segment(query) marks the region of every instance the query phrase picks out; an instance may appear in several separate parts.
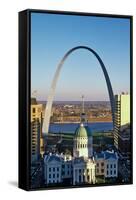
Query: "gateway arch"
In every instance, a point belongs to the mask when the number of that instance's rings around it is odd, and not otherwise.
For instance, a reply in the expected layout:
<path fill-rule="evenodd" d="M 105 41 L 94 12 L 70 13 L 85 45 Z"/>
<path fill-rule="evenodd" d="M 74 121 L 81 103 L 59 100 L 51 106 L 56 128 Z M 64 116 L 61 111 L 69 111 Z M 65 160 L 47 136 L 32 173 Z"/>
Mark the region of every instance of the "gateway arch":
<path fill-rule="evenodd" d="M 98 60 L 103 72 L 106 82 L 109 95 L 110 102 L 111 106 L 112 116 L 113 125 L 114 125 L 115 117 L 114 110 L 115 112 L 115 107 L 114 96 L 111 84 L 110 79 L 105 66 L 101 58 L 100 57 L 94 50 L 87 46 L 76 46 L 68 51 L 61 60 L 60 63 L 59 63 L 53 79 L 49 93 L 46 106 L 44 119 L 42 129 L 42 133 L 44 134 L 48 134 L 49 127 L 51 114 L 52 105 L 55 94 L 55 91 L 58 79 L 62 68 L 65 61 L 70 54 L 75 51 L 79 49 L 83 49 L 87 50 L 94 55 L 97 59 Z"/>

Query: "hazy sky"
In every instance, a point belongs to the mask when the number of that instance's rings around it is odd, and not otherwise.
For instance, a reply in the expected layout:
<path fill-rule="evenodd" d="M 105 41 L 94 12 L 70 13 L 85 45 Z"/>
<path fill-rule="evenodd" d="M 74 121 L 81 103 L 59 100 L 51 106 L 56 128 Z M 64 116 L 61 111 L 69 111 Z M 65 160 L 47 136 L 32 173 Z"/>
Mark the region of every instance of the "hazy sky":
<path fill-rule="evenodd" d="M 108 72 L 113 88 L 114 94 L 120 93 L 123 91 L 130 91 L 130 39 L 130 23 L 129 19 L 125 19 L 101 17 L 96 17 L 90 16 L 86 17 L 80 16 L 73 16 L 49 14 L 32 13 L 31 34 L 31 88 L 32 92 L 36 90 L 38 99 L 42 100 L 46 100 L 48 95 L 50 86 L 57 66 L 60 60 L 69 49 L 79 45 L 84 45 L 94 49 L 102 59 Z M 64 65 L 57 85 L 55 96 L 55 100 L 80 100 L 83 93 L 85 96 L 85 100 L 95 101 L 93 100 L 109 100 L 107 88 L 102 70 L 96 58 L 89 52 L 83 49 L 74 52 L 69 56 Z"/>

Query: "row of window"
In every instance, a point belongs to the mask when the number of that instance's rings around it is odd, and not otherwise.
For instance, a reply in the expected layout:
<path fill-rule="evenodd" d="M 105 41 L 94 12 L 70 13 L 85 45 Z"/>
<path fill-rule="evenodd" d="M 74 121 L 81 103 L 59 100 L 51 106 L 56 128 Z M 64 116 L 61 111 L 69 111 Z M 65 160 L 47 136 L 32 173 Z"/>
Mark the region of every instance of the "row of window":
<path fill-rule="evenodd" d="M 32 113 L 36 113 L 36 111 L 40 113 L 41 114 L 40 112 L 42 112 L 41 108 L 37 108 L 37 110 L 34 106 L 32 109 Z"/>
<path fill-rule="evenodd" d="M 59 174 L 57 173 L 58 174 L 53 173 L 55 174 L 48 174 L 48 178 L 57 178 L 55 177 L 59 178 Z"/>
<path fill-rule="evenodd" d="M 107 169 L 110 168 L 116 168 L 116 164 L 107 164 Z M 97 167 L 99 167 L 101 164 L 102 168 L 104 166 L 104 162 L 100 162 L 102 163 L 97 163 Z"/>
<path fill-rule="evenodd" d="M 112 171 L 113 170 L 109 171 L 107 169 L 107 175 L 115 175 L 116 174 L 116 170 Z"/>
<path fill-rule="evenodd" d="M 85 144 L 78 144 L 77 143 L 76 148 L 85 148 L 89 145 Z"/>
<path fill-rule="evenodd" d="M 98 172 L 96 173 L 104 173 L 104 169 L 98 170 L 100 169 L 95 170 Z"/>
<path fill-rule="evenodd" d="M 111 165 L 107 164 L 107 169 L 110 168 L 116 168 L 116 164 L 109 164 Z"/>
<path fill-rule="evenodd" d="M 116 170 L 112 171 L 113 170 L 109 171 L 107 169 L 107 175 L 113 175 L 114 174 L 115 175 L 116 174 Z M 104 169 L 98 170 L 100 169 L 97 169 L 97 173 L 101 173 L 99 172 L 104 173 Z"/>
<path fill-rule="evenodd" d="M 101 164 L 102 168 L 104 166 L 104 162 L 100 162 L 102 163 L 97 163 L 97 167 L 99 167 Z"/>
<path fill-rule="evenodd" d="M 48 180 L 48 183 L 59 183 L 61 181 L 58 179 L 54 180 Z"/>
<path fill-rule="evenodd" d="M 60 171 L 59 167 L 51 167 L 53 168 L 49 167 L 48 171 L 50 172 L 54 171 L 52 172 L 57 172 L 55 171 L 59 172 Z M 68 170 L 67 171 L 67 175 L 70 175 L 70 165 L 67 165 Z M 65 165 L 62 165 L 62 170 L 63 168 L 62 175 L 66 174 L 65 173 L 65 169 L 64 171 Z"/>
<path fill-rule="evenodd" d="M 88 174 L 91 170 L 92 169 L 86 169 L 88 170 L 84 169 L 75 169 L 75 173 L 79 172 L 80 175 L 82 173 L 83 175 L 86 170 Z"/>
<path fill-rule="evenodd" d="M 52 172 L 59 171 L 59 167 L 55 168 L 56 167 L 51 168 L 50 166 L 49 171 L 49 172 L 54 171 Z"/>

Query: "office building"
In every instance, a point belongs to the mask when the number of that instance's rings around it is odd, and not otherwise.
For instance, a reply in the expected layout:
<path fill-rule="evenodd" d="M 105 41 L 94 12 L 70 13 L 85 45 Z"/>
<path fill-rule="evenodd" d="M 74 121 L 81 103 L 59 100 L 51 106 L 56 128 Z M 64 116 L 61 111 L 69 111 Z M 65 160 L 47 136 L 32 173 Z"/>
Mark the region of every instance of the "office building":
<path fill-rule="evenodd" d="M 122 126 L 130 124 L 130 95 L 128 94 L 123 93 L 120 95 L 115 95 L 115 117 L 114 134 L 114 144 L 117 149 L 119 149 L 119 138 L 121 134 L 121 130 Z"/>
<path fill-rule="evenodd" d="M 44 151 L 43 146 L 44 146 L 43 142 L 42 131 L 42 104 L 38 104 L 35 98 L 32 98 L 31 101 L 31 162 L 33 163 L 37 161 L 40 157 L 40 155 L 42 155 Z"/>

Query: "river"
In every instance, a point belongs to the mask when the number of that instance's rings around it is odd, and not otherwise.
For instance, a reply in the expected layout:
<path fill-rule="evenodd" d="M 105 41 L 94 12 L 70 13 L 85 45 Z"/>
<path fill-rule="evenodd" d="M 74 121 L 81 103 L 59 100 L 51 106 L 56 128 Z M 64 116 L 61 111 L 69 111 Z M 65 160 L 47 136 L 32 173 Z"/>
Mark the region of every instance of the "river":
<path fill-rule="evenodd" d="M 63 133 L 68 132 L 75 132 L 75 131 L 79 124 L 75 123 L 57 123 L 59 124 L 55 123 L 57 124 L 53 123 L 55 124 L 50 124 L 49 131 L 50 132 L 56 133 L 61 132 Z M 111 122 L 95 122 L 91 123 L 88 123 L 88 125 L 91 131 L 94 132 L 105 131 L 112 130 L 113 128 L 113 123 Z"/>

